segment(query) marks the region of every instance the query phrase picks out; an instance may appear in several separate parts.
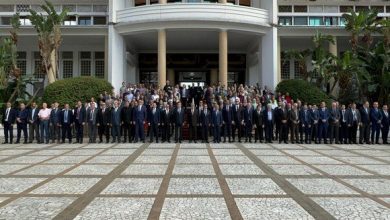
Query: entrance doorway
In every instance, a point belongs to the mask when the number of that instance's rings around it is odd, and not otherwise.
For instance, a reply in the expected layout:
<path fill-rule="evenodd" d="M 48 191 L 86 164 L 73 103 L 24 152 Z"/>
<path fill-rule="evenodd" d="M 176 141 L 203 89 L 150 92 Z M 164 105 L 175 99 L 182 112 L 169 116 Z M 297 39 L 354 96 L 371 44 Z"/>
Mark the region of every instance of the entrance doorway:
<path fill-rule="evenodd" d="M 179 84 L 181 87 L 186 86 L 187 88 L 192 87 L 204 87 L 207 81 L 206 76 L 208 72 L 204 72 L 186 71 L 180 71 L 176 73 L 178 74 L 178 80 Z"/>

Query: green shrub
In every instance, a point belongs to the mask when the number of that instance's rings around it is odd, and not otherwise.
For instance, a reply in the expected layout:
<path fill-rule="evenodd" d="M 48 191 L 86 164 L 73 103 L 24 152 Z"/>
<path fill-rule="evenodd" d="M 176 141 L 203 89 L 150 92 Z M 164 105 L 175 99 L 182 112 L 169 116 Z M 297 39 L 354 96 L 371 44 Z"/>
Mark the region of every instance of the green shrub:
<path fill-rule="evenodd" d="M 78 77 L 74 78 L 70 78 L 57 81 L 49 85 L 45 89 L 44 94 L 42 98 L 43 102 L 52 103 L 57 101 L 62 105 L 66 103 L 70 104 L 72 107 L 79 99 L 83 102 L 88 101 L 93 97 L 95 97 L 95 101 L 99 96 L 99 95 L 107 91 L 109 94 L 112 93 L 113 88 L 111 84 L 105 80 L 100 79 L 92 77 Z"/>
<path fill-rule="evenodd" d="M 306 81 L 297 79 L 293 79 L 295 80 L 285 80 L 279 83 L 276 89 L 276 92 L 280 92 L 284 94 L 288 92 L 292 98 L 292 99 L 296 100 L 298 99 L 302 101 L 303 103 L 314 104 L 318 105 L 320 102 L 324 101 L 329 105 L 332 101 L 332 99 L 325 93 L 316 86 Z"/>

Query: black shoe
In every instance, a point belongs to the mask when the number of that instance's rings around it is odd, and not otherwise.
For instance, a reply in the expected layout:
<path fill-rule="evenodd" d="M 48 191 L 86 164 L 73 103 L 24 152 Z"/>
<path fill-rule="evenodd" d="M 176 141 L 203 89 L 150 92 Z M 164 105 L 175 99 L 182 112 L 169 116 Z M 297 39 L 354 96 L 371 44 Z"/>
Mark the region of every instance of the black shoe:
<path fill-rule="evenodd" d="M 26 141 L 24 141 L 23 144 L 28 144 L 28 142 Z"/>

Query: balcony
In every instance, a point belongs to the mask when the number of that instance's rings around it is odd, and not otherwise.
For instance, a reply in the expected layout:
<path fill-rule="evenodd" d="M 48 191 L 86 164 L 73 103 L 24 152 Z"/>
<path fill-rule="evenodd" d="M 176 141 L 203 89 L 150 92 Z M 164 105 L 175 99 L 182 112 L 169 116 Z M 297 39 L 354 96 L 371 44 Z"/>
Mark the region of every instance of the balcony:
<path fill-rule="evenodd" d="M 241 29 L 262 33 L 262 29 L 270 27 L 269 20 L 269 15 L 267 10 L 252 7 L 248 7 L 230 4 L 191 3 L 177 3 L 175 4 L 156 4 L 129 8 L 116 11 L 116 17 L 117 29 L 121 32 L 133 31 L 160 28 L 208 28 Z"/>

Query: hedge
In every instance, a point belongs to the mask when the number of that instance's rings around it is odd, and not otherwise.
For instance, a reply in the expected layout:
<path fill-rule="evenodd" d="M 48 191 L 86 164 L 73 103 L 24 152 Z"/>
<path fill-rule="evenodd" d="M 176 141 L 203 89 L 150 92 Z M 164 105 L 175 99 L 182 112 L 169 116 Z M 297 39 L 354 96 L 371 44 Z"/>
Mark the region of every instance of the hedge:
<path fill-rule="evenodd" d="M 105 80 L 100 79 L 92 77 L 78 77 L 74 78 L 70 78 L 57 81 L 49 85 L 45 89 L 44 94 L 42 98 L 43 102 L 50 103 L 58 102 L 62 105 L 66 103 L 70 104 L 72 106 L 79 100 L 84 101 L 82 102 L 89 101 L 93 97 L 95 97 L 95 101 L 99 96 L 99 95 L 105 92 L 105 91 L 111 94 L 113 90 L 113 88 L 111 84 Z"/>
<path fill-rule="evenodd" d="M 294 80 L 285 80 L 281 82 L 277 85 L 276 92 L 280 92 L 280 93 L 284 94 L 288 92 L 292 98 L 292 99 L 296 100 L 298 99 L 302 101 L 303 103 L 314 104 L 319 104 L 323 101 L 329 104 L 332 102 L 332 99 L 325 93 L 316 86 L 306 81 L 297 79 L 292 79 Z"/>

